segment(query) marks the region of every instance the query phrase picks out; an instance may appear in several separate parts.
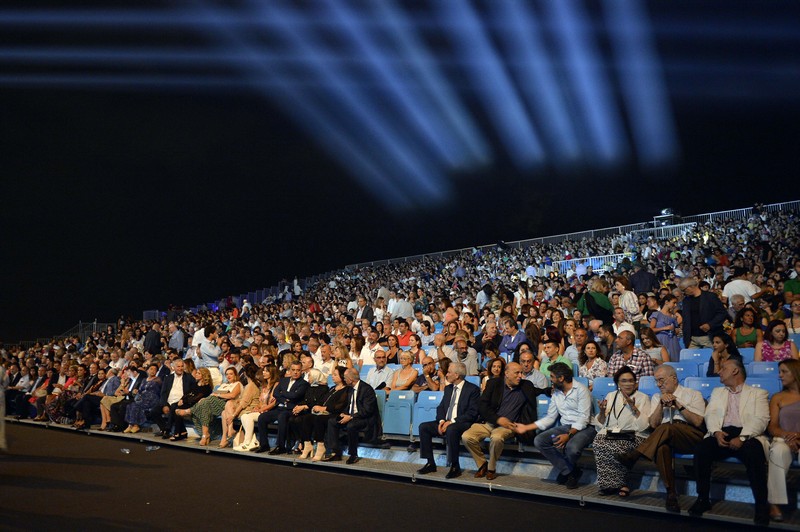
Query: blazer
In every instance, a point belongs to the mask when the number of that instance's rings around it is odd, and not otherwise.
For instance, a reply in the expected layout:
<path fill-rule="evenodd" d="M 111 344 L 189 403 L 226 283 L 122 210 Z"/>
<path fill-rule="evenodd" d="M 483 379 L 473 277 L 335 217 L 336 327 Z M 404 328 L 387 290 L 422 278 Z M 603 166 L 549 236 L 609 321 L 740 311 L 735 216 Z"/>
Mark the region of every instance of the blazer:
<path fill-rule="evenodd" d="M 724 331 L 723 324 L 729 317 L 724 305 L 721 301 L 714 293 L 702 292 L 700 295 L 699 316 L 700 324 L 710 324 L 709 337 L 718 332 Z M 689 347 L 691 340 L 691 333 L 693 326 L 691 314 L 688 310 L 688 297 L 684 302 L 682 315 L 683 319 L 682 327 L 684 344 Z"/>
<path fill-rule="evenodd" d="M 742 390 L 739 405 L 739 411 L 740 419 L 743 425 L 741 435 L 745 436 L 756 437 L 763 435 L 766 430 L 770 419 L 769 412 L 768 394 L 766 390 L 755 388 L 745 384 Z M 707 437 L 711 436 L 722 428 L 728 402 L 729 392 L 728 387 L 719 387 L 714 389 L 705 412 L 705 421 L 708 432 Z"/>
<path fill-rule="evenodd" d="M 291 380 L 288 376 L 280 379 L 278 384 L 272 392 L 278 406 L 283 406 L 284 408 L 291 409 L 299 403 L 305 396 L 306 391 L 309 387 L 309 383 L 301 378 L 296 381 L 290 390 L 287 389 Z"/>
<path fill-rule="evenodd" d="M 374 311 L 370 305 L 366 305 L 361 315 L 361 319 L 368 319 L 371 324 L 374 320 Z M 358 315 L 358 309 L 355 309 L 354 317 Z"/>
<path fill-rule="evenodd" d="M 175 373 L 171 373 L 163 380 L 163 384 L 161 390 L 161 398 L 160 398 L 162 405 L 166 405 L 168 397 L 175 380 Z M 187 372 L 184 372 L 182 376 L 183 390 L 183 396 L 193 391 L 197 384 L 195 378 Z"/>
<path fill-rule="evenodd" d="M 478 418 L 478 410 L 480 398 L 480 391 L 479 387 L 465 380 L 458 400 L 458 404 L 456 414 L 456 421 L 459 423 L 475 423 Z M 436 419 L 439 421 L 446 420 L 447 413 L 451 400 L 454 388 L 454 384 L 450 384 L 445 387 L 442 400 L 437 408 L 437 415 Z"/>
<path fill-rule="evenodd" d="M 488 380 L 484 391 L 480 398 L 479 405 L 479 411 L 481 419 L 486 422 L 496 425 L 499 417 L 497 413 L 501 404 L 504 392 L 505 384 L 505 378 L 501 377 Z M 526 399 L 526 401 L 518 420 L 511 420 L 516 421 L 525 420 L 526 424 L 537 420 L 537 396 L 542 394 L 549 395 L 549 390 L 537 388 L 529 381 L 523 379 L 519 385 Z"/>
<path fill-rule="evenodd" d="M 141 386 L 147 379 L 147 374 L 143 371 L 137 371 L 137 375 L 134 381 L 133 388 L 131 388 L 130 392 L 126 393 L 125 399 L 129 399 L 130 400 L 134 399 L 133 391 L 138 390 Z"/>
<path fill-rule="evenodd" d="M 353 420 L 362 420 L 367 424 L 364 429 L 365 441 L 373 441 L 380 437 L 382 433 L 382 428 L 375 390 L 366 381 L 359 381 L 358 390 L 356 396 L 356 404 L 358 412 L 353 416 Z M 342 413 L 348 413 L 349 407 L 353 392 L 353 388 L 350 388 L 347 397 L 347 402 Z"/>

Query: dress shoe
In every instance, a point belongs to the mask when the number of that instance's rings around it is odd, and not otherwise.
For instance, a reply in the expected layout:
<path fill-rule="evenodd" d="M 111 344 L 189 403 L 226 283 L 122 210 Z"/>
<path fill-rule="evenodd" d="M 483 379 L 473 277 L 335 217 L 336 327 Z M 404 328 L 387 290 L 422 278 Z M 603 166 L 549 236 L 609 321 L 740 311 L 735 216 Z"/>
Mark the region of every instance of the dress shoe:
<path fill-rule="evenodd" d="M 486 476 L 488 468 L 488 462 L 482 465 L 477 471 L 474 475 L 474 478 L 482 478 Z"/>
<path fill-rule="evenodd" d="M 450 470 L 448 472 L 445 476 L 446 479 L 451 479 L 459 477 L 462 473 L 462 470 L 457 466 L 451 466 Z"/>
<path fill-rule="evenodd" d="M 575 467 L 568 477 L 564 485 L 568 489 L 575 489 L 578 487 L 578 483 L 581 477 L 583 471 L 576 467 Z"/>
<path fill-rule="evenodd" d="M 423 475 L 436 472 L 437 468 L 435 464 L 433 463 L 428 462 L 421 468 L 417 470 L 417 474 Z"/>
<path fill-rule="evenodd" d="M 679 504 L 677 494 L 673 492 L 671 493 L 668 492 L 665 504 L 665 507 L 668 512 L 677 513 L 681 513 L 681 508 Z"/>
<path fill-rule="evenodd" d="M 630 450 L 630 451 L 622 453 L 615 454 L 616 460 L 623 466 L 628 469 L 632 469 L 637 461 L 642 455 L 638 451 L 634 450 Z"/>
<path fill-rule="evenodd" d="M 562 485 L 566 484 L 567 480 L 569 479 L 570 473 L 559 473 L 557 476 L 556 480 L 557 484 Z"/>
<path fill-rule="evenodd" d="M 707 499 L 702 499 L 698 498 L 694 504 L 690 507 L 688 511 L 690 515 L 697 517 L 702 516 L 704 513 L 712 508 L 711 502 Z"/>
<path fill-rule="evenodd" d="M 276 455 L 286 454 L 288 452 L 286 448 L 282 447 L 277 447 L 271 450 L 270 450 L 268 454 L 273 456 Z"/>
<path fill-rule="evenodd" d="M 322 461 L 328 462 L 341 461 L 343 456 L 339 453 L 334 453 L 322 459 Z"/>
<path fill-rule="evenodd" d="M 359 460 L 360 462 L 360 457 L 356 455 L 350 455 L 347 460 L 346 463 L 346 464 L 351 465 L 357 463 Z"/>
<path fill-rule="evenodd" d="M 267 447 L 259 446 L 258 448 L 254 449 L 254 452 L 257 453 L 262 453 L 269 452 L 269 448 Z"/>
<path fill-rule="evenodd" d="M 497 474 L 496 471 L 491 470 L 487 470 L 486 475 L 486 479 L 490 481 L 494 480 L 497 478 Z"/>

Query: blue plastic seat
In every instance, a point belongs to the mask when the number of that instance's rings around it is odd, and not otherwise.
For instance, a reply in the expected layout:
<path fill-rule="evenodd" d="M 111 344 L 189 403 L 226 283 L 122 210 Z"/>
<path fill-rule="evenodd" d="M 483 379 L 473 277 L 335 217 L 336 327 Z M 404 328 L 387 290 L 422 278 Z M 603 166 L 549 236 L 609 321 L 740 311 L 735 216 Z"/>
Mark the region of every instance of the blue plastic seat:
<path fill-rule="evenodd" d="M 749 365 L 748 376 L 755 377 L 768 377 L 777 378 L 778 374 L 778 367 L 779 363 L 775 362 L 754 362 Z"/>
<path fill-rule="evenodd" d="M 617 389 L 616 385 L 612 377 L 596 377 L 593 382 L 592 397 L 598 401 L 604 399 L 608 393 Z"/>
<path fill-rule="evenodd" d="M 749 363 L 754 362 L 754 356 L 755 348 L 739 348 L 739 353 L 741 354 L 744 364 L 748 364 Z"/>
<path fill-rule="evenodd" d="M 649 396 L 651 396 L 656 393 L 661 393 L 658 387 L 654 376 L 642 376 L 639 380 L 638 385 L 638 389 L 643 393 Z"/>
<path fill-rule="evenodd" d="M 476 386 L 480 386 L 480 377 L 476 375 L 469 375 L 471 376 L 466 376 L 465 379 L 466 381 L 476 385 Z"/>
<path fill-rule="evenodd" d="M 764 389 L 768 392 L 770 398 L 776 393 L 780 392 L 782 389 L 782 382 L 776 377 L 754 377 L 752 378 L 748 377 L 745 383 L 751 386 Z"/>
<path fill-rule="evenodd" d="M 372 368 L 375 368 L 375 365 L 364 365 L 359 372 L 360 376 L 361 379 L 365 379 L 367 375 Z"/>
<path fill-rule="evenodd" d="M 444 393 L 440 391 L 423 391 L 418 394 L 413 410 L 412 436 L 419 436 L 419 427 L 421 423 L 429 421 L 435 421 L 437 408 L 442 400 Z"/>
<path fill-rule="evenodd" d="M 687 377 L 698 377 L 698 364 L 694 362 L 666 362 L 665 364 L 669 365 L 675 368 L 679 382 L 683 382 Z"/>
<path fill-rule="evenodd" d="M 547 413 L 549 406 L 550 402 L 550 398 L 544 395 L 539 395 L 537 398 L 537 419 L 543 418 Z"/>
<path fill-rule="evenodd" d="M 375 390 L 376 395 L 376 399 L 380 416 L 382 421 L 384 415 L 384 411 L 386 400 L 387 399 L 385 390 Z"/>
<path fill-rule="evenodd" d="M 714 388 L 723 386 L 717 377 L 687 377 L 683 385 L 689 388 L 700 392 L 704 399 L 708 401 L 712 393 Z"/>
<path fill-rule="evenodd" d="M 712 348 L 692 349 L 686 348 L 681 350 L 679 360 L 681 362 L 694 362 L 695 364 L 699 364 L 707 362 L 711 359 L 712 352 Z"/>
<path fill-rule="evenodd" d="M 588 377 L 573 376 L 573 381 L 578 382 L 579 382 L 588 388 L 589 385 L 589 381 Z"/>
<path fill-rule="evenodd" d="M 391 434 L 410 437 L 415 394 L 409 390 L 392 390 L 384 407 L 383 430 L 385 434 Z"/>

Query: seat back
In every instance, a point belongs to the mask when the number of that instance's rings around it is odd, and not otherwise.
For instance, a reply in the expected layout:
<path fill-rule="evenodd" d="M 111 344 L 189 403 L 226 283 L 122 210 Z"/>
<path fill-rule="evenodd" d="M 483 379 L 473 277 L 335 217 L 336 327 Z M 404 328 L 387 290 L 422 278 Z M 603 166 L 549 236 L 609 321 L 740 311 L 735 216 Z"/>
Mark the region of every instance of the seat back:
<path fill-rule="evenodd" d="M 696 364 L 707 362 L 711 359 L 712 352 L 712 348 L 685 348 L 681 350 L 679 360 L 681 362 L 693 362 Z"/>
<path fill-rule="evenodd" d="M 409 390 L 392 390 L 384 407 L 383 430 L 385 434 L 391 434 L 408 437 L 411 433 L 411 429 L 414 401 L 414 393 Z"/>
<path fill-rule="evenodd" d="M 700 392 L 704 399 L 708 401 L 712 393 L 714 388 L 721 387 L 722 385 L 717 377 L 687 377 L 683 385 L 689 388 Z"/>
<path fill-rule="evenodd" d="M 418 394 L 416 402 L 413 409 L 412 436 L 419 436 L 419 425 L 424 422 L 436 420 L 436 412 L 444 394 L 442 391 L 423 391 Z"/>

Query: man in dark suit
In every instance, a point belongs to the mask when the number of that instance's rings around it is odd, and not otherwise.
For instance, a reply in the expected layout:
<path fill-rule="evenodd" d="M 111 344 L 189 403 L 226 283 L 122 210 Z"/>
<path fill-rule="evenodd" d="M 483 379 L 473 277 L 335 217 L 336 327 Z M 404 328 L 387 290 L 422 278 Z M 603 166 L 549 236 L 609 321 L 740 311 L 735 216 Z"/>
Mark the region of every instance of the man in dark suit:
<path fill-rule="evenodd" d="M 514 429 L 517 423 L 528 423 L 536 420 L 537 404 L 537 395 L 547 394 L 549 390 L 537 388 L 529 381 L 523 379 L 523 370 L 520 364 L 512 362 L 506 366 L 504 377 L 489 380 L 479 402 L 479 413 L 483 422 L 474 424 L 462 435 L 462 440 L 472 455 L 478 467 L 475 478 L 486 478 L 493 481 L 496 477 L 496 463 L 502 452 L 505 441 L 514 435 Z M 488 462 L 481 447 L 483 440 L 490 437 L 489 457 Z"/>
<path fill-rule="evenodd" d="M 459 460 L 460 443 L 462 434 L 476 422 L 478 417 L 478 405 L 480 398 L 480 391 L 478 386 L 464 380 L 466 375 L 466 366 L 461 362 L 455 362 L 450 365 L 446 375 L 449 385 L 445 387 L 443 398 L 438 407 L 436 420 L 423 423 L 419 425 L 420 451 L 420 456 L 427 460 L 427 464 L 418 470 L 418 474 L 427 474 L 436 471 L 432 448 L 432 438 L 444 436 L 447 446 L 447 457 L 451 467 L 445 478 L 452 479 L 461 475 Z"/>
<path fill-rule="evenodd" d="M 111 427 L 111 432 L 119 432 L 123 430 L 127 424 L 124 419 L 125 413 L 128 405 L 133 402 L 138 391 L 142 384 L 146 381 L 147 377 L 146 372 L 138 370 L 132 361 L 125 370 L 131 373 L 131 379 L 128 387 L 127 392 L 122 401 L 113 404 L 110 409 Z"/>
<path fill-rule="evenodd" d="M 358 324 L 358 320 L 367 319 L 371 324 L 374 320 L 374 312 L 371 306 L 367 304 L 366 298 L 362 296 L 357 297 L 357 303 L 358 307 L 356 310 L 355 318 Z"/>
<path fill-rule="evenodd" d="M 342 428 L 347 429 L 348 441 L 348 455 L 347 464 L 355 464 L 359 459 L 358 455 L 359 431 L 364 430 L 368 441 L 374 439 L 380 434 L 380 418 L 375 391 L 368 383 L 361 381 L 358 371 L 352 368 L 345 371 L 345 383 L 350 387 L 347 410 L 336 417 L 331 417 L 328 422 L 327 439 L 327 447 L 332 450 L 332 454 L 324 459 L 324 461 L 341 461 L 342 457 L 339 434 Z"/>
<path fill-rule="evenodd" d="M 682 313 L 683 321 L 682 325 L 684 345 L 688 348 L 695 348 L 712 347 L 712 336 L 718 332 L 724 332 L 723 323 L 728 317 L 725 307 L 717 295 L 710 292 L 705 292 L 700 289 L 696 278 L 685 278 L 678 284 L 685 296 L 682 302 Z"/>
<path fill-rule="evenodd" d="M 276 405 L 273 409 L 258 415 L 258 425 L 259 447 L 254 451 L 258 453 L 269 451 L 270 455 L 284 454 L 287 452 L 286 441 L 288 425 L 288 421 L 292 414 L 293 409 L 305 396 L 309 383 L 303 379 L 302 364 L 298 361 L 291 364 L 288 376 L 281 379 L 273 392 L 273 396 L 276 401 Z M 276 446 L 273 450 L 269 450 L 268 425 L 277 421 L 278 425 L 278 430 Z"/>
<path fill-rule="evenodd" d="M 161 336 L 160 325 L 158 322 L 154 322 L 150 330 L 145 334 L 143 347 L 144 351 L 153 355 L 160 354 L 162 349 L 161 342 Z"/>
<path fill-rule="evenodd" d="M 171 422 L 175 415 L 175 409 L 180 407 L 177 402 L 186 394 L 189 393 L 195 389 L 197 385 L 195 378 L 184 371 L 184 362 L 180 359 L 172 361 L 172 368 L 173 372 L 167 375 L 163 380 L 163 384 L 161 388 L 161 395 L 159 403 L 151 411 L 150 418 L 159 426 L 160 432 L 153 435 L 160 436 L 165 439 L 169 437 L 167 428 L 171 426 Z M 163 369 L 167 365 L 162 365 Z"/>

